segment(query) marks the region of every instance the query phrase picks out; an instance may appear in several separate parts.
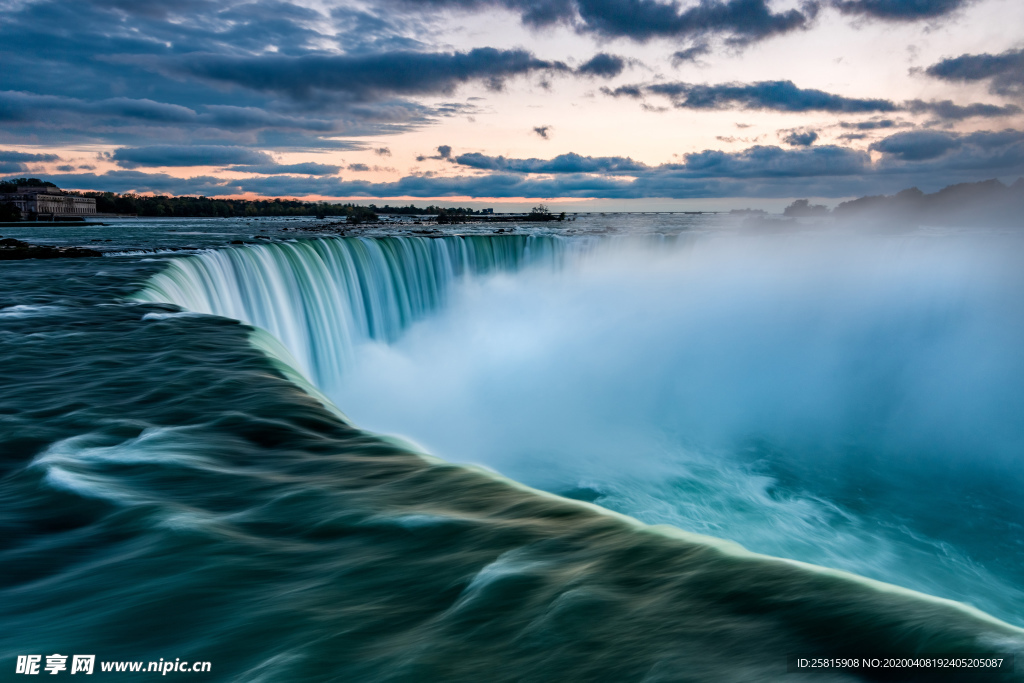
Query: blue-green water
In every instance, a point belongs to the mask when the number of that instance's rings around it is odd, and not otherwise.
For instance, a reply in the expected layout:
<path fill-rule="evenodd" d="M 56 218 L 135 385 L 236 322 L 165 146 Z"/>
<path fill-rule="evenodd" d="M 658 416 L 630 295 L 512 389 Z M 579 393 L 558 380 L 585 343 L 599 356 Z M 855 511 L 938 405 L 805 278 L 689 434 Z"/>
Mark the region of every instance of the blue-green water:
<path fill-rule="evenodd" d="M 828 236 L 805 232 L 764 235 L 707 218 L 635 217 L 582 219 L 561 231 L 526 226 L 516 235 L 419 236 L 324 238 L 289 230 L 289 222 L 143 221 L 45 236 L 50 241 L 104 239 L 113 251 L 160 248 L 161 254 L 0 264 L 0 437 L 3 455 L 0 485 L 0 665 L 12 672 L 17 655 L 82 652 L 107 660 L 211 660 L 210 681 L 580 680 L 645 681 L 858 680 L 871 674 L 786 674 L 786 655 L 1023 651 L 1022 626 L 1021 401 L 1024 396 L 1018 237 L 995 234 Z M 482 470 L 421 455 L 409 442 L 363 431 L 358 426 L 410 438 L 445 460 L 484 465 Z M 270 244 L 223 248 L 262 229 Z M 216 248 L 189 256 L 166 254 L 180 247 Z"/>

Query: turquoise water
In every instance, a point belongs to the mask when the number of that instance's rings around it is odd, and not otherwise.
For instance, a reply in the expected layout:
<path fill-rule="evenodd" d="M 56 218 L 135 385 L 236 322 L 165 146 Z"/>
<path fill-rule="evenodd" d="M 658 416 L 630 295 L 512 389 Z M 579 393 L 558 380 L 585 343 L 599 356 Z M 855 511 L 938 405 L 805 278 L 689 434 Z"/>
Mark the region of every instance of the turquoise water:
<path fill-rule="evenodd" d="M 210 680 L 466 680 L 750 681 L 787 679 L 787 654 L 861 655 L 883 653 L 1023 651 L 1020 612 L 1019 404 L 1021 392 L 1019 288 L 1014 236 L 914 236 L 825 240 L 803 233 L 771 237 L 701 229 L 633 239 L 600 226 L 581 235 L 355 238 L 288 241 L 270 226 L 271 244 L 210 251 L 187 257 L 120 256 L 59 262 L 2 264 L 0 426 L 3 448 L 0 667 L 30 653 L 93 652 L 105 660 L 211 660 Z M 218 246 L 208 224 L 197 222 L 193 235 L 165 245 Z M 861 674 L 799 674 L 807 680 L 884 680 Z"/>

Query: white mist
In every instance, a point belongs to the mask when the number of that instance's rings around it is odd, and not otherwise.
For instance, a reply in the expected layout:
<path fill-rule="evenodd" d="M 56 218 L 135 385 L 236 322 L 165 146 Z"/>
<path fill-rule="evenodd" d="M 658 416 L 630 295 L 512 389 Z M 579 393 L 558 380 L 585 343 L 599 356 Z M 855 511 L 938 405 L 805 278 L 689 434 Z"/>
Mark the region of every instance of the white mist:
<path fill-rule="evenodd" d="M 1005 517 L 1021 511 L 1005 494 L 1024 478 L 1024 277 L 1020 236 L 999 234 L 837 235 L 807 234 L 710 236 L 678 245 L 617 242 L 560 270 L 533 268 L 463 281 L 442 311 L 416 324 L 394 343 L 362 342 L 341 383 L 326 390 L 358 426 L 403 435 L 448 460 L 478 463 L 541 489 L 581 496 L 642 519 L 736 540 L 754 550 L 837 567 L 971 603 L 1011 620 L 1024 604 L 1019 575 L 974 548 L 963 515 L 994 515 L 990 540 L 1017 556 Z M 979 509 L 971 497 L 991 487 L 993 509 Z"/>

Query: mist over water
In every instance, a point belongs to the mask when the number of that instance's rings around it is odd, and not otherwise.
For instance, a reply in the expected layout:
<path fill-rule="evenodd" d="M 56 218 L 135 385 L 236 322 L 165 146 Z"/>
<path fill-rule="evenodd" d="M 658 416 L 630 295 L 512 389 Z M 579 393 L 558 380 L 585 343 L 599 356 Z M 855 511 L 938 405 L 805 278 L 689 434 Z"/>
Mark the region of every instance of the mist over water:
<path fill-rule="evenodd" d="M 765 236 L 735 234 L 666 242 L 617 240 L 558 269 L 541 266 L 464 279 L 454 284 L 448 303 L 392 341 L 365 339 L 354 346 L 351 367 L 337 383 L 320 387 L 362 428 L 405 436 L 446 459 L 480 464 L 535 487 L 596 503 L 650 523 L 662 523 L 739 542 L 751 550 L 835 567 L 969 603 L 1016 624 L 1024 623 L 1024 513 L 1019 494 L 1024 478 L 1024 281 L 1020 236 L 995 234 L 836 235 L 803 233 Z"/>
<path fill-rule="evenodd" d="M 328 239 L 220 251 L 175 261 L 148 282 L 137 298 L 235 318 L 267 330 L 256 346 L 306 377 L 361 428 L 406 438 L 446 460 L 480 465 L 534 487 L 599 505 L 645 521 L 732 540 L 754 551 L 844 570 L 969 604 L 1015 624 L 1024 624 L 1024 505 L 1019 494 L 1024 478 L 1024 313 L 1021 235 L 988 231 L 875 233 L 810 230 L 771 232 L 726 228 L 656 235 L 568 238 L 549 235 L 410 237 Z"/>

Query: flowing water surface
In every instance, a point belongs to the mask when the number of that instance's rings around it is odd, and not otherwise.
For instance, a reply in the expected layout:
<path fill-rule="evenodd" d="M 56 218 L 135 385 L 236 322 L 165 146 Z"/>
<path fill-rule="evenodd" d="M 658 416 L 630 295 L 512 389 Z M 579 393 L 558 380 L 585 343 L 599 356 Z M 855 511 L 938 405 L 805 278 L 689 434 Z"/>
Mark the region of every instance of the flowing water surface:
<path fill-rule="evenodd" d="M 633 216 L 494 235 L 319 237 L 282 241 L 281 223 L 264 222 L 270 242 L 196 252 L 2 264 L 0 422 L 2 444 L 0 583 L 0 662 L 33 652 L 93 652 L 108 660 L 202 659 L 213 662 L 213 680 L 466 680 L 750 681 L 787 679 L 786 655 L 1024 651 L 1024 512 L 1018 493 L 1024 476 L 1024 281 L 1021 236 L 979 230 L 865 235 L 816 230 L 769 231 L 712 220 Z M 167 222 L 158 247 L 212 247 L 255 228 L 232 222 Z M 129 255 L 153 226 L 140 222 L 103 232 L 115 251 Z M 885 680 L 884 674 L 798 674 L 806 680 Z"/>

